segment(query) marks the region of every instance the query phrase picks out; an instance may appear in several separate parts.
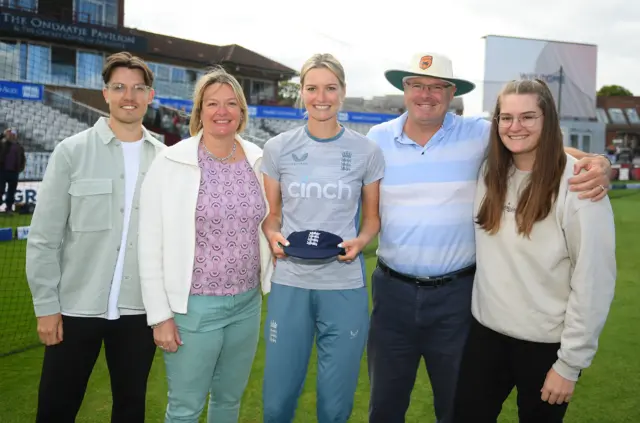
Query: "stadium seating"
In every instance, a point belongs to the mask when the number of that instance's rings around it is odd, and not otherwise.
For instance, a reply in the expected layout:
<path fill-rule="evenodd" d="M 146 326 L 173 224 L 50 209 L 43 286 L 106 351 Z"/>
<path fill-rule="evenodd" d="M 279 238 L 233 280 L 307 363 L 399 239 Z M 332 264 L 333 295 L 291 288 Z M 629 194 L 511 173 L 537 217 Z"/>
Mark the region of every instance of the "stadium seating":
<path fill-rule="evenodd" d="M 284 132 L 302 125 L 302 121 L 295 120 L 273 119 L 262 119 L 262 124 L 266 127 L 268 134 L 270 131 L 273 135 Z M 355 131 L 365 135 L 372 126 L 368 124 L 355 123 L 351 123 L 343 123 L 344 126 L 349 128 Z"/>
<path fill-rule="evenodd" d="M 15 127 L 20 135 L 20 139 L 29 151 L 51 151 L 59 141 L 74 134 L 87 129 L 89 125 L 74 118 L 69 115 L 43 103 L 28 101 L 0 99 L 0 121 L 4 123 L 4 127 Z"/>
<path fill-rule="evenodd" d="M 242 135 L 247 136 L 252 141 L 258 144 L 262 144 L 272 137 L 278 134 L 295 128 L 303 125 L 303 121 L 299 120 L 276 119 L 254 118 L 249 120 L 247 127 Z M 355 123 L 346 122 L 348 123 L 343 123 L 344 126 L 362 134 L 366 135 L 369 130 L 373 125 L 369 124 Z"/>
<path fill-rule="evenodd" d="M 44 102 L 0 99 L 0 129 L 11 127 L 17 128 L 20 139 L 27 151 L 51 151 L 63 139 L 89 128 L 102 113 L 89 107 L 62 97 L 52 92 L 48 92 Z M 261 146 L 269 139 L 278 134 L 297 127 L 303 124 L 303 120 L 252 118 L 242 135 Z M 173 131 L 182 139 L 188 136 L 188 119 L 182 112 L 163 106 L 161 112 L 162 118 L 160 127 L 163 131 Z M 368 124 L 346 122 L 342 124 L 351 129 L 365 135 L 372 125 Z M 168 114 L 180 114 L 180 120 L 174 123 Z"/>
<path fill-rule="evenodd" d="M 274 135 L 270 131 L 264 127 L 263 119 L 250 118 L 243 134 L 240 134 L 246 138 L 262 147 L 263 143 Z"/>

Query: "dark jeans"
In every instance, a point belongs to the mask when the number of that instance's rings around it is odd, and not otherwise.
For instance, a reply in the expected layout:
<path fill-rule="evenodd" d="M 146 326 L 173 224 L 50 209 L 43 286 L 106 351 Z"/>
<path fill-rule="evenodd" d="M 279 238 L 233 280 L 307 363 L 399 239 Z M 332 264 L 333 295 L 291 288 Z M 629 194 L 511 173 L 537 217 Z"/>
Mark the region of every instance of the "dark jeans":
<path fill-rule="evenodd" d="M 368 345 L 368 361 L 371 386 L 369 413 L 369 423 L 404 423 L 420 360 L 424 359 L 433 390 L 436 419 L 440 423 L 447 423 L 451 421 L 454 397 L 459 366 L 471 319 L 471 298 L 473 275 L 466 276 L 439 287 L 418 287 L 391 277 L 378 267 L 372 275 L 373 306 Z"/>
<path fill-rule="evenodd" d="M 15 195 L 18 183 L 19 176 L 19 172 L 5 171 L 0 171 L 0 204 L 5 203 L 7 211 L 11 211 L 13 205 L 15 201 Z M 6 198 L 3 199 L 3 195 L 6 193 Z M 7 188 L 5 192 L 5 187 Z"/>
<path fill-rule="evenodd" d="M 455 406 L 455 422 L 464 423 L 496 423 L 504 402 L 515 386 L 518 393 L 517 399 L 519 419 L 520 423 L 562 423 L 568 404 L 552 405 L 541 400 L 541 391 L 547 374 L 556 360 L 560 343 L 546 344 L 519 340 L 500 334 L 485 327 L 473 319 L 468 341 L 462 361 Z"/>
<path fill-rule="evenodd" d="M 147 381 L 156 349 L 153 338 L 152 329 L 147 326 L 146 315 L 122 316 L 116 320 L 97 318 L 63 316 L 63 340 L 59 345 L 45 347 L 42 373 L 40 382 L 36 423 L 74 423 L 84 397 L 88 381 L 104 341 L 106 359 L 110 375 L 113 402 L 111 423 L 143 423 L 145 419 L 145 409 Z"/>

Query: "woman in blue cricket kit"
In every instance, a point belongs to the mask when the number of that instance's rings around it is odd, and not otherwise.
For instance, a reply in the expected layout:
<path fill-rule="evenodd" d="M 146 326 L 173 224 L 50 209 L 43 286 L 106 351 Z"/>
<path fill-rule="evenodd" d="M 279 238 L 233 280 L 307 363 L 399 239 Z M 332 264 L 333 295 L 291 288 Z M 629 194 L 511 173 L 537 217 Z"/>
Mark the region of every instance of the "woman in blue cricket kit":
<path fill-rule="evenodd" d="M 337 117 L 346 92 L 344 71 L 340 63 L 330 54 L 316 54 L 306 62 L 301 71 L 301 99 L 308 116 L 306 125 L 282 133 L 268 141 L 264 146 L 262 170 L 264 174 L 265 191 L 270 211 L 262 226 L 277 261 L 268 302 L 268 312 L 265 324 L 266 356 L 263 391 L 264 423 L 285 423 L 293 421 L 296 405 L 304 383 L 309 359 L 315 338 L 318 358 L 317 395 L 317 419 L 319 423 L 346 422 L 350 416 L 368 330 L 369 315 L 363 249 L 379 231 L 379 184 L 384 172 L 384 160 L 380 147 L 366 137 L 341 125 Z M 281 246 L 289 246 L 288 238 L 292 233 L 311 231 L 306 244 L 311 249 L 320 244 L 326 233 L 340 237 L 345 254 L 326 259 L 311 260 L 287 255 Z"/>

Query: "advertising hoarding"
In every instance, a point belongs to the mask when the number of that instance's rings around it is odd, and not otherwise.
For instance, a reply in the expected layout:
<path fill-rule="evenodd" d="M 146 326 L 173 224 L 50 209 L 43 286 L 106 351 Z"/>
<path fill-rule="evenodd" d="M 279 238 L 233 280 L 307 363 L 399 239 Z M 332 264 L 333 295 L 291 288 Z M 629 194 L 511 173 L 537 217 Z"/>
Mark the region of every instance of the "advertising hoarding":
<path fill-rule="evenodd" d="M 35 204 L 37 201 L 37 195 L 41 182 L 27 182 L 19 181 L 14 199 L 16 204 Z M 4 203 L 4 195 L 3 200 L 0 206 L 0 212 L 4 212 L 6 210 L 6 206 Z"/>
<path fill-rule="evenodd" d="M 42 101 L 43 97 L 44 89 L 42 85 L 37 84 L 21 83 L 3 80 L 0 80 L 0 98 L 11 100 L 21 100 Z"/>
<path fill-rule="evenodd" d="M 300 120 L 305 119 L 305 110 L 295 108 L 285 107 L 250 105 L 248 108 L 249 116 L 255 118 L 281 119 L 292 120 Z M 397 117 L 399 115 L 393 114 L 344 111 L 339 113 L 338 119 L 343 122 L 374 124 L 382 123 Z M 162 97 L 154 97 L 159 104 L 189 113 L 191 113 L 192 107 L 192 100 L 175 99 Z"/>

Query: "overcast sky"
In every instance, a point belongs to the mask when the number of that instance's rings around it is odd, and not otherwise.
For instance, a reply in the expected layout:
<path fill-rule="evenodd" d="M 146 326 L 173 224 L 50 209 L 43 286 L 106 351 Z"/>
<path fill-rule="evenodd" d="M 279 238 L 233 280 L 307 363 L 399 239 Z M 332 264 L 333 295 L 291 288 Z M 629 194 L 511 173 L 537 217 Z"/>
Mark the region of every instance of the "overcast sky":
<path fill-rule="evenodd" d="M 278 61 L 296 70 L 314 53 L 332 53 L 342 62 L 347 74 L 347 95 L 367 97 L 400 93 L 386 82 L 383 74 L 386 69 L 406 66 L 412 54 L 419 52 L 434 52 L 448 55 L 452 59 L 455 76 L 472 80 L 479 86 L 475 91 L 465 96 L 465 114 L 480 114 L 482 106 L 482 82 L 484 75 L 484 36 L 492 34 L 596 44 L 598 48 L 597 88 L 607 84 L 620 84 L 640 96 L 640 2 L 635 0 L 510 0 L 451 0 L 442 3 L 410 0 L 381 1 L 376 6 L 372 0 L 324 0 L 320 1 L 278 0 L 274 1 L 254 0 L 216 2 L 212 0 L 154 0 L 153 4 L 142 0 L 126 0 L 125 25 L 142 30 L 219 45 L 238 44 Z"/>

